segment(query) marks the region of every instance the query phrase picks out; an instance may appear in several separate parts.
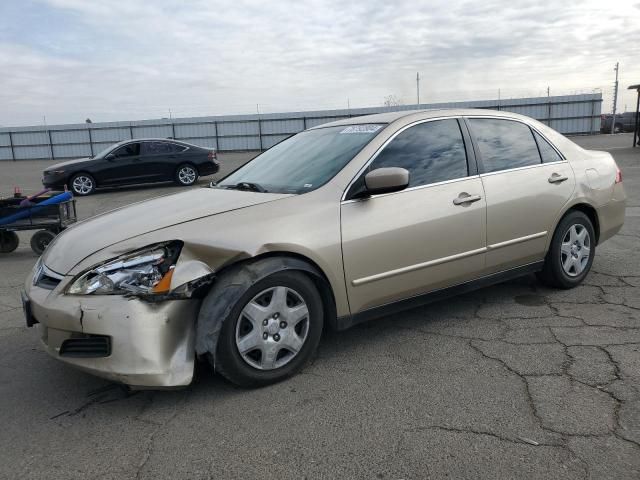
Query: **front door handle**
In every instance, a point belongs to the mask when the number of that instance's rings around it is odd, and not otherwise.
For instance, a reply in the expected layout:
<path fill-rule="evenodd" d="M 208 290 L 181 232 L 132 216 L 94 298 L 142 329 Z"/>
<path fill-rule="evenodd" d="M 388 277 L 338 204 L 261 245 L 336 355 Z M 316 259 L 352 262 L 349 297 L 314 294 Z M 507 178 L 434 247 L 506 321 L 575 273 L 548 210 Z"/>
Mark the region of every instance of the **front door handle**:
<path fill-rule="evenodd" d="M 550 183 L 560 183 L 565 181 L 569 179 L 567 178 L 569 177 L 555 173 L 553 173 L 548 179 L 549 184 Z"/>
<path fill-rule="evenodd" d="M 463 205 L 472 203 L 480 200 L 482 196 L 478 195 L 470 195 L 465 192 L 461 192 L 458 197 L 453 200 L 453 204 L 456 205 Z"/>

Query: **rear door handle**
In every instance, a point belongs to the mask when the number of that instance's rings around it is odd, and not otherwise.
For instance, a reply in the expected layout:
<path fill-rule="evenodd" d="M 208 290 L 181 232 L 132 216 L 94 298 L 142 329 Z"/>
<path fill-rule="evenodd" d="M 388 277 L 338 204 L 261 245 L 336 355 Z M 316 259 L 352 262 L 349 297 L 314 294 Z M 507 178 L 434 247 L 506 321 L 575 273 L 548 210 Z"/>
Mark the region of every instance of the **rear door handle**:
<path fill-rule="evenodd" d="M 465 192 L 461 192 L 458 197 L 453 200 L 453 204 L 456 205 L 463 205 L 475 202 L 480 200 L 481 199 L 481 195 L 470 195 Z"/>
<path fill-rule="evenodd" d="M 555 173 L 553 173 L 548 179 L 549 184 L 550 183 L 560 183 L 565 181 L 569 179 L 567 178 L 569 177 Z"/>

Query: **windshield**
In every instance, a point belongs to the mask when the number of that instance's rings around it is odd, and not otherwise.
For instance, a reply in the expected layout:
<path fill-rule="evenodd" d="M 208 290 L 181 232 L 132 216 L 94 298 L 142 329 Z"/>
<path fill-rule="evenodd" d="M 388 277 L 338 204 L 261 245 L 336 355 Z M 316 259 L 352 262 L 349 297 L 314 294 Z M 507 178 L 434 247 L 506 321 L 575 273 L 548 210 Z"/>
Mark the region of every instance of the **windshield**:
<path fill-rule="evenodd" d="M 100 158 L 107 155 L 108 153 L 114 149 L 123 142 L 118 142 L 120 143 L 113 144 L 109 146 L 92 157 L 95 158 Z"/>
<path fill-rule="evenodd" d="M 304 131 L 285 140 L 263 153 L 219 182 L 217 187 L 225 188 L 250 189 L 256 191 L 283 193 L 304 193 L 320 187 L 336 175 L 384 126 L 379 124 L 358 125 L 329 127 Z"/>

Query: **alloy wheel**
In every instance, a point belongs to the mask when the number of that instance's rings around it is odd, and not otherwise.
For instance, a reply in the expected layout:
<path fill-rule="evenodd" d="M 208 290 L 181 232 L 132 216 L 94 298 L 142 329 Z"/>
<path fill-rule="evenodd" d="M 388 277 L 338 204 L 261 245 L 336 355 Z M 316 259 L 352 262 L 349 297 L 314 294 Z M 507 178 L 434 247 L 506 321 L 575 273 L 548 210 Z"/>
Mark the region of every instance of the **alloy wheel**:
<path fill-rule="evenodd" d="M 178 177 L 181 183 L 185 185 L 189 185 L 195 182 L 197 175 L 195 171 L 191 166 L 185 166 L 180 169 L 178 173 Z"/>
<path fill-rule="evenodd" d="M 85 195 L 89 193 L 93 190 L 93 183 L 92 179 L 83 175 L 81 175 L 74 178 L 72 185 L 72 189 L 77 193 L 81 195 Z"/>

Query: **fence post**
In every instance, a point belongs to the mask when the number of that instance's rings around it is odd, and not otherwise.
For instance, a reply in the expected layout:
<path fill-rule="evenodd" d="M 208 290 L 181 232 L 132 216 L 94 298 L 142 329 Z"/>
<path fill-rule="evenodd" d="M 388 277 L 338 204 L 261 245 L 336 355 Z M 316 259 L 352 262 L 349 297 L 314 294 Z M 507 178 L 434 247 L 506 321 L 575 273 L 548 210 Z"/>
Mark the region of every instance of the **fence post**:
<path fill-rule="evenodd" d="M 259 146 L 261 152 L 263 149 L 262 132 L 261 125 L 261 121 L 259 115 L 257 120 L 258 124 L 258 128 Z"/>
<path fill-rule="evenodd" d="M 590 125 L 589 134 L 592 135 L 593 135 L 594 127 L 593 129 L 594 123 L 595 103 L 595 101 L 592 97 L 591 104 L 591 108 Z"/>
<path fill-rule="evenodd" d="M 303 116 L 303 130 L 306 130 L 307 128 L 307 117 L 305 116 Z"/>
<path fill-rule="evenodd" d="M 47 133 L 49 142 L 49 146 L 51 158 L 51 160 L 55 160 L 55 157 L 53 148 L 53 144 L 51 135 L 51 131 L 48 129 L 47 128 Z"/>
<path fill-rule="evenodd" d="M 551 129 L 551 120 L 552 104 L 549 96 L 548 98 L 547 107 L 547 127 L 548 125 Z"/>
<path fill-rule="evenodd" d="M 133 136 L 133 128 L 130 124 L 129 127 L 130 139 L 131 139 L 135 138 Z"/>
<path fill-rule="evenodd" d="M 11 153 L 12 161 L 16 161 L 13 142 L 12 136 L 12 132 L 10 131 L 8 132 L 9 136 L 9 144 Z"/>
<path fill-rule="evenodd" d="M 94 156 L 94 148 L 93 144 L 91 128 L 87 127 L 89 139 L 90 150 L 91 156 Z"/>
<path fill-rule="evenodd" d="M 213 122 L 214 126 L 214 131 L 215 147 L 216 151 L 219 151 L 219 147 L 218 130 L 218 122 L 216 121 Z"/>
<path fill-rule="evenodd" d="M 175 139 L 175 126 L 173 122 L 171 123 L 172 139 L 176 140 Z"/>

